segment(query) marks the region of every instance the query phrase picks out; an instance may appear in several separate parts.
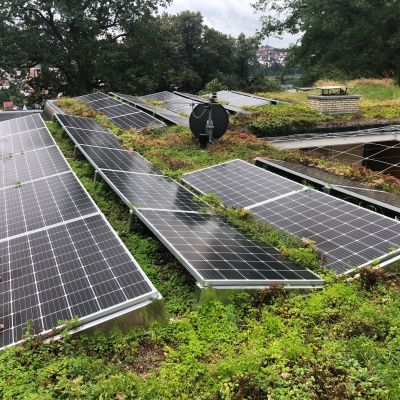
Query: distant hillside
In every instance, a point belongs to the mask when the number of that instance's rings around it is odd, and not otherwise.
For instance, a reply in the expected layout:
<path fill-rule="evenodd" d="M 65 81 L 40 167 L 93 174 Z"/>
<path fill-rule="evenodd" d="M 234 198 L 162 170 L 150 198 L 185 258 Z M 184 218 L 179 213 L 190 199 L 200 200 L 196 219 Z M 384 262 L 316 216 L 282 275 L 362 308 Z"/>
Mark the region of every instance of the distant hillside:
<path fill-rule="evenodd" d="M 284 65 L 286 57 L 289 55 L 286 49 L 280 49 L 265 45 L 258 48 L 256 52 L 256 56 L 258 61 L 263 65 L 270 66 L 274 63 L 278 63 L 279 64 Z"/>

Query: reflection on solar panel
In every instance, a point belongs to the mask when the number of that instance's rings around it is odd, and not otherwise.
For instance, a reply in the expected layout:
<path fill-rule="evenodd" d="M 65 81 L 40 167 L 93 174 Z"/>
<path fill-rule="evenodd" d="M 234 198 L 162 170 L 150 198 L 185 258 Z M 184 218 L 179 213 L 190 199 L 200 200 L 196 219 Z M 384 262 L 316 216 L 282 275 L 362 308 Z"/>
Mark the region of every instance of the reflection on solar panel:
<path fill-rule="evenodd" d="M 378 207 L 400 213 L 400 196 L 395 194 L 375 189 L 367 185 L 337 176 L 328 173 L 319 169 L 280 160 L 268 160 L 261 158 L 256 158 L 256 165 L 267 166 L 273 171 L 279 171 L 299 179 L 305 179 L 320 186 L 328 186 L 328 181 L 331 194 L 337 192 L 345 195 L 354 197 L 363 201 L 373 204 Z"/>
<path fill-rule="evenodd" d="M 219 218 L 205 214 L 191 213 L 181 213 L 151 210 L 143 211 L 139 210 L 137 214 L 153 231 L 156 235 L 191 272 L 197 280 L 207 286 L 229 286 L 233 285 L 254 286 L 265 286 L 273 282 L 279 282 L 296 287 L 304 287 L 308 285 L 322 286 L 322 282 L 316 274 L 293 263 L 281 260 L 281 256 L 278 250 L 263 243 L 257 243 L 241 233 Z"/>
<path fill-rule="evenodd" d="M 207 204 L 193 201 L 194 195 L 188 190 L 170 178 L 156 175 L 149 175 L 112 171 L 104 170 L 100 173 L 128 206 L 132 206 L 136 207 L 169 210 L 192 211 L 197 211 Z"/>
<path fill-rule="evenodd" d="M 5 157 L 0 160 L 0 188 L 10 186 L 14 186 L 16 181 L 23 183 L 55 174 L 60 174 L 64 172 L 70 171 L 69 165 L 61 153 L 57 146 L 53 146 L 31 151 L 17 154 L 11 157 Z"/>
<path fill-rule="evenodd" d="M 13 147 L 23 143 L 23 150 L 30 148 L 34 150 L 5 157 L 0 161 L 1 184 L 0 198 L 0 322 L 5 327 L 0 333 L 0 348 L 22 339 L 23 329 L 28 319 L 32 319 L 37 328 L 41 327 L 46 332 L 56 326 L 59 320 L 72 318 L 77 314 L 82 322 L 97 321 L 101 318 L 111 318 L 111 315 L 134 305 L 141 306 L 159 295 L 87 193 L 62 156 L 40 116 L 31 116 L 13 120 L 13 125 L 8 122 L 0 123 L 1 140 L 10 139 Z M 14 134 L 13 127 L 19 132 Z"/>
<path fill-rule="evenodd" d="M 257 196 L 251 205 L 248 204 L 253 193 L 252 188 L 242 187 L 237 190 L 245 194 L 246 208 L 251 210 L 256 219 L 263 221 L 295 235 L 316 241 L 317 248 L 327 255 L 326 266 L 338 272 L 342 272 L 353 267 L 359 267 L 370 264 L 377 258 L 384 258 L 391 249 L 400 247 L 400 222 L 391 219 L 371 211 L 304 186 L 300 186 L 301 190 L 295 189 L 271 196 L 267 191 L 264 202 L 260 202 Z M 241 173 L 237 168 L 238 164 L 236 160 L 226 164 L 225 170 L 228 175 L 233 170 L 233 177 L 219 175 L 221 191 L 215 183 L 212 188 L 214 193 L 224 199 L 224 183 L 230 179 L 235 179 L 239 182 L 246 181 L 249 167 L 243 168 Z M 213 167 L 208 169 L 209 174 L 204 174 L 205 169 L 188 174 L 193 181 L 196 176 L 202 176 L 203 180 L 196 181 L 197 190 L 205 194 L 210 194 L 208 180 L 213 171 Z M 288 182 L 288 188 L 295 183 L 287 179 L 270 173 L 274 178 L 270 180 L 270 186 L 275 186 L 277 182 Z M 261 180 L 265 175 L 265 171 L 260 168 L 259 173 Z"/>
<path fill-rule="evenodd" d="M 115 309 L 119 309 L 146 300 L 155 290 L 102 216 L 98 214 L 90 217 L 0 242 L 1 273 L 0 296 L 1 321 L 5 328 L 0 334 L 0 348 L 22 339 L 23 330 L 27 320 L 32 319 L 36 327 L 42 327 L 46 331 L 57 325 L 59 319 L 71 319 L 77 314 L 84 323 L 110 313 Z"/>
<path fill-rule="evenodd" d="M 256 98 L 238 93 L 239 92 L 231 92 L 223 90 L 217 92 L 217 100 L 224 101 L 231 105 L 239 107 L 248 106 L 253 106 L 255 107 L 269 104 L 269 100 L 267 99 L 264 100 L 260 98 Z"/>
<path fill-rule="evenodd" d="M 146 127 L 158 127 L 165 126 L 165 124 L 157 119 L 129 105 L 123 103 L 103 93 L 96 93 L 78 97 L 78 99 L 87 102 L 91 108 L 95 109 L 101 112 L 109 118 L 114 124 L 122 129 L 128 130 L 134 128 L 140 130 Z"/>
<path fill-rule="evenodd" d="M 110 94 L 119 98 L 133 105 L 152 113 L 162 118 L 167 121 L 184 126 L 189 127 L 189 121 L 188 117 L 183 116 L 173 111 L 160 107 L 154 105 L 136 96 L 122 94 L 110 92 Z"/>
<path fill-rule="evenodd" d="M 176 95 L 166 91 L 156 93 L 144 96 L 142 96 L 144 99 L 161 102 L 166 107 L 170 110 L 177 112 L 182 112 L 186 114 L 186 115 L 190 115 L 193 109 L 199 102 Z"/>
<path fill-rule="evenodd" d="M 240 206 L 246 207 L 303 188 L 304 186 L 288 180 L 239 159 L 231 161 L 190 173 L 182 175 L 182 181 L 190 185 L 199 192 L 208 194 L 213 193 L 217 194 L 225 204 L 231 207 Z"/>
<path fill-rule="evenodd" d="M 127 150 L 103 148 L 81 145 L 80 149 L 87 159 L 90 159 L 92 164 L 97 170 L 102 169 L 141 173 L 146 174 L 157 174 L 162 175 L 162 172 L 154 167 L 144 158 L 139 153 Z"/>
<path fill-rule="evenodd" d="M 91 119 L 66 115 L 56 114 L 57 119 L 63 127 L 67 130 L 70 137 L 76 145 L 86 145 L 104 147 L 120 149 L 122 144 L 118 137 L 110 132 L 110 131 Z"/>

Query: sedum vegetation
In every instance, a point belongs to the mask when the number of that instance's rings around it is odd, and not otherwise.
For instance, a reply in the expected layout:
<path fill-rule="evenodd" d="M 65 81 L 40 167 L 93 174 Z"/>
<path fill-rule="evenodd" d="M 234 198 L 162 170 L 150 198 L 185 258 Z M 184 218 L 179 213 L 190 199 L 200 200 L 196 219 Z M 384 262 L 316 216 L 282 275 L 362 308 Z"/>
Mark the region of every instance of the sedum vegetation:
<path fill-rule="evenodd" d="M 400 300 L 399 281 L 369 271 L 361 279 L 351 282 L 339 278 L 328 283 L 322 291 L 311 293 L 307 298 L 295 293 L 288 293 L 277 286 L 261 291 L 253 298 L 243 292 L 232 296 L 230 304 L 225 305 L 217 301 L 210 301 L 196 311 L 189 311 L 180 315 L 174 314 L 166 326 L 151 326 L 147 332 L 133 330 L 128 334 L 101 335 L 95 339 L 65 336 L 62 340 L 43 343 L 41 337 L 33 337 L 20 346 L 4 350 L 0 355 L 0 390 L 4 399 L 224 399 L 398 399 L 400 395 L 400 337 L 398 329 L 400 322 Z"/>

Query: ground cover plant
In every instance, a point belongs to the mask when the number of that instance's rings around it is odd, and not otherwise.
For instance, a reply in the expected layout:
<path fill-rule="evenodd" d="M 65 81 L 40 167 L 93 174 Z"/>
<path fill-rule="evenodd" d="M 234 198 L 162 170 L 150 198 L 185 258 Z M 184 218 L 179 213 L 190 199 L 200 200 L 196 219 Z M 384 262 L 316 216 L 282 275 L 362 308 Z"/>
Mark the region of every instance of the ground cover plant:
<path fill-rule="evenodd" d="M 285 290 L 278 285 L 272 285 L 253 296 L 241 291 L 232 296 L 228 305 L 217 301 L 208 302 L 195 311 L 191 310 L 194 281 L 156 239 L 138 222 L 132 234 L 125 234 L 128 209 L 101 179 L 96 185 L 93 180 L 94 170 L 84 159 L 72 160 L 73 145 L 56 123 L 49 123 L 49 127 L 72 167 L 147 274 L 166 300 L 169 323 L 165 325 L 153 325 L 145 332 L 137 328 L 125 335 L 116 332 L 110 335 L 101 335 L 95 339 L 65 334 L 61 340 L 47 343 L 39 336 L 30 337 L 25 344 L 4 350 L 0 355 L 0 392 L 4 399 L 230 399 L 396 399 L 400 397 L 400 280 L 370 267 L 363 270 L 359 277 L 351 280 L 327 275 L 325 287 L 306 296 Z M 235 158 L 251 161 L 257 155 L 322 165 L 324 160 L 305 159 L 302 153 L 279 150 L 245 132 L 231 131 L 207 150 L 199 150 L 197 142 L 187 130 L 179 127 L 140 132 L 116 130 L 104 117 L 95 116 L 102 124 L 108 124 L 123 141 L 127 147 L 138 151 L 171 176 L 179 179 L 182 173 Z M 242 228 L 254 223 L 250 214 L 239 208 L 230 210 L 222 206 L 217 198 L 208 195 L 206 199 L 216 212 Z M 254 232 L 266 236 L 271 232 L 255 223 Z M 304 243 L 297 248 L 301 251 L 313 248 Z M 366 170 L 366 179 L 372 179 Z"/>

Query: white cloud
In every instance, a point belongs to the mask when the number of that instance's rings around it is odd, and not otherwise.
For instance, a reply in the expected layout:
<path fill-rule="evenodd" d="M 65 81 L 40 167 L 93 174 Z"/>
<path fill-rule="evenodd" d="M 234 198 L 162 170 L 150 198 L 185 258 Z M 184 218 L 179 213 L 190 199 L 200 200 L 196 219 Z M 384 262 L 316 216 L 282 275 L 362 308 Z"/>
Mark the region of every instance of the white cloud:
<path fill-rule="evenodd" d="M 237 37 L 240 33 L 244 33 L 247 37 L 255 34 L 257 30 L 260 30 L 262 25 L 260 21 L 261 13 L 255 13 L 251 4 L 255 0 L 214 0 L 210 1 L 204 0 L 173 0 L 173 3 L 165 9 L 160 9 L 160 13 L 165 11 L 171 14 L 177 14 L 183 11 L 188 10 L 201 13 L 204 19 L 205 24 L 221 32 Z M 275 47 L 286 47 L 291 43 L 295 43 L 297 38 L 288 35 L 281 40 L 274 38 L 264 39 L 263 44 L 268 44 Z"/>

